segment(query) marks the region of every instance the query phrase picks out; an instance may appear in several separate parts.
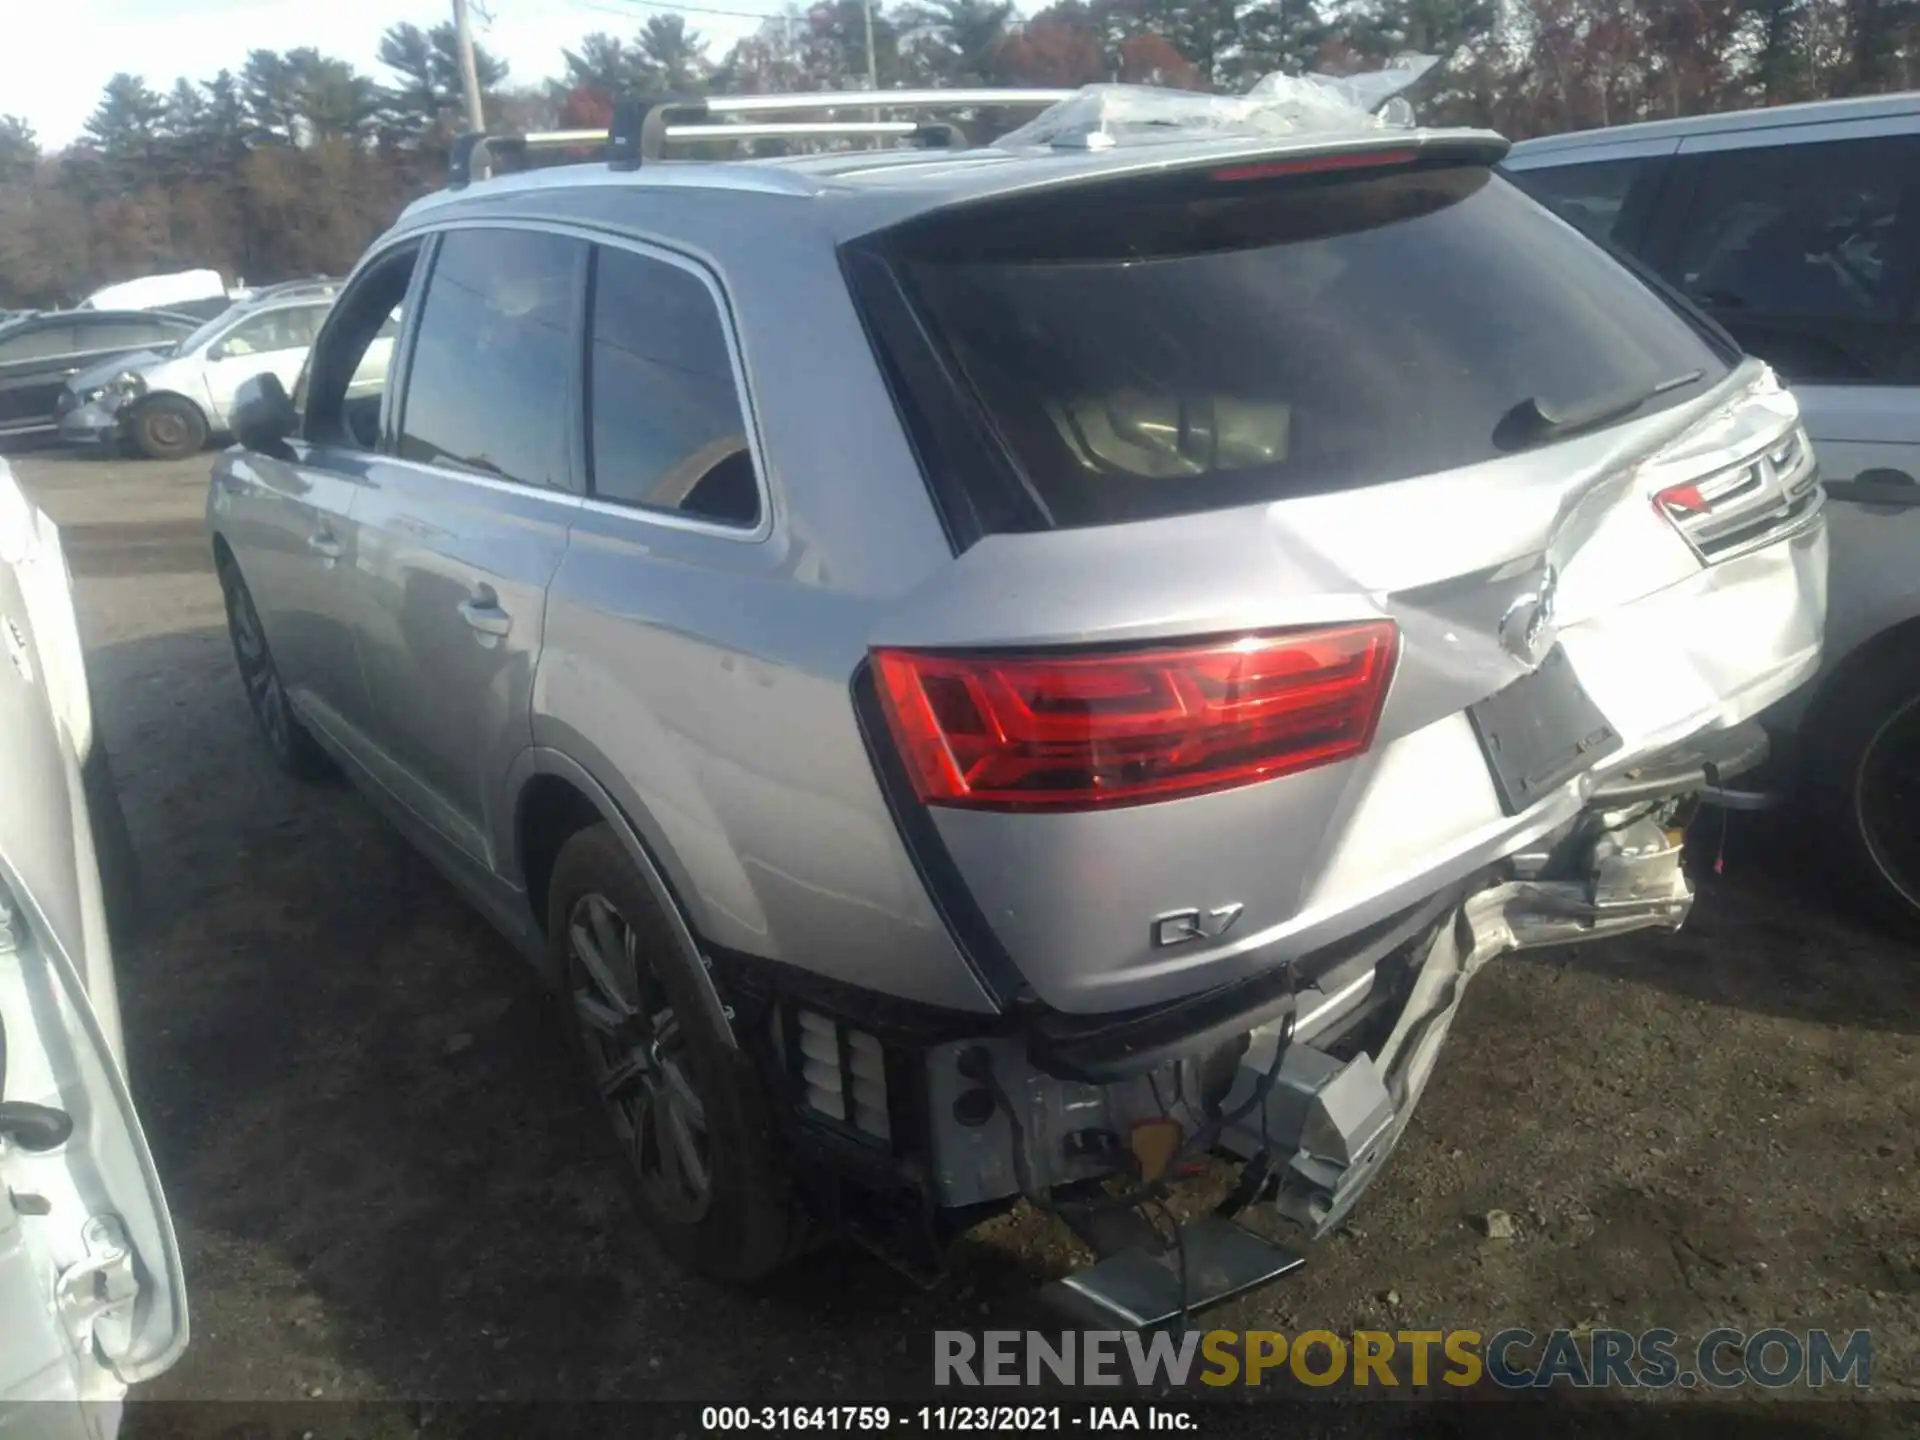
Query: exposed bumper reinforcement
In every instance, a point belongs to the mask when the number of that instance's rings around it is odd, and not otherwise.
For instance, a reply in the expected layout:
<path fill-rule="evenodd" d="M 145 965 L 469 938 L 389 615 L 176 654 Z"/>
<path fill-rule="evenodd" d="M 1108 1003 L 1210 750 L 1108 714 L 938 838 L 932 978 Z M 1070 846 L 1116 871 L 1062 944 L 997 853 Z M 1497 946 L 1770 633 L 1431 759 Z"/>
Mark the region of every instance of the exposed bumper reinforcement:
<path fill-rule="evenodd" d="M 1428 1083 L 1470 981 L 1486 962 L 1508 952 L 1648 929 L 1678 929 L 1693 900 L 1674 847 L 1635 855 L 1635 843 L 1652 844 L 1630 826 L 1611 850 L 1599 857 L 1599 872 L 1592 883 L 1516 881 L 1494 886 L 1470 898 L 1435 936 L 1391 1035 L 1372 1053 L 1342 1064 L 1308 1046 L 1289 1046 L 1264 1103 L 1221 1135 L 1222 1147 L 1249 1160 L 1265 1151 L 1272 1157 L 1279 1183 L 1275 1207 L 1317 1239 L 1339 1224 L 1382 1170 Z M 1228 1112 L 1251 1096 L 1272 1064 L 1280 1027 L 1258 1029 L 1223 1107 Z"/>

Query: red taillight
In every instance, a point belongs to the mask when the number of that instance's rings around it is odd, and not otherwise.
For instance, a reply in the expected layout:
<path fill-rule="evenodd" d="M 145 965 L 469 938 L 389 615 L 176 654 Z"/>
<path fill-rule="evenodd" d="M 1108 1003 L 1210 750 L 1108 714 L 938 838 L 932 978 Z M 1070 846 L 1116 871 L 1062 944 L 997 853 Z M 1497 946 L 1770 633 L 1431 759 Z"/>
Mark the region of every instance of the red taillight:
<path fill-rule="evenodd" d="M 1418 156 L 1414 149 L 1348 152 L 1304 157 L 1297 159 L 1261 162 L 1223 168 L 1211 172 L 1211 179 L 1224 182 L 1248 181 L 1294 175 L 1321 173 L 1355 169 L 1384 167 L 1411 163 Z"/>
<path fill-rule="evenodd" d="M 922 803 L 1013 810 L 1076 810 L 1170 798 L 1242 785 L 1343 760 L 1365 752 L 1372 740 L 1396 656 L 1397 628 L 1384 621 L 1250 636 L 1204 644 L 1063 655 L 984 655 L 881 649 L 873 652 L 877 688 L 893 738 Z"/>

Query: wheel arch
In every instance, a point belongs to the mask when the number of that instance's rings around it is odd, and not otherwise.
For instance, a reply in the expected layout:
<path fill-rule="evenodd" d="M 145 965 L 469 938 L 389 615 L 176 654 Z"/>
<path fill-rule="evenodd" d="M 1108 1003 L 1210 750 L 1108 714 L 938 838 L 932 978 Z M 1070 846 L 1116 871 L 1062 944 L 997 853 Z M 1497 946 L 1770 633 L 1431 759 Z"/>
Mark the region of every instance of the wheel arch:
<path fill-rule="evenodd" d="M 161 389 L 140 394 L 127 408 L 128 418 L 159 400 L 175 400 L 190 407 L 199 415 L 209 434 L 216 433 L 220 428 L 214 422 L 207 406 L 187 393 L 172 389 Z"/>
<path fill-rule="evenodd" d="M 1797 727 L 1802 745 L 1812 741 L 1830 720 L 1836 705 L 1844 700 L 1858 678 L 1903 653 L 1920 653 L 1920 615 L 1911 615 L 1870 635 L 1843 656 L 1818 680 L 1801 724 Z"/>
<path fill-rule="evenodd" d="M 612 794 L 584 767 L 560 750 L 535 746 L 523 752 L 510 771 L 507 790 L 512 799 L 511 848 L 515 877 L 524 890 L 534 923 L 543 937 L 548 930 L 547 891 L 555 861 L 569 837 L 595 824 L 607 823 L 654 897 L 717 1028 L 733 1049 L 740 1047 L 729 1010 L 715 986 L 702 949 L 686 909 L 635 824 Z"/>

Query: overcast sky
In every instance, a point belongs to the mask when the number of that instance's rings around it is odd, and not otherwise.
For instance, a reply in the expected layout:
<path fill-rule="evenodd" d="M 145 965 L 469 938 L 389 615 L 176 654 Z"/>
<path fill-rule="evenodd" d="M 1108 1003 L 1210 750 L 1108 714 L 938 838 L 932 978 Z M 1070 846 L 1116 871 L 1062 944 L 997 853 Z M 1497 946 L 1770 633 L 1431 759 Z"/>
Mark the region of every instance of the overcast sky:
<path fill-rule="evenodd" d="M 181 74 L 201 81 L 224 67 L 238 72 L 250 48 L 284 50 L 307 45 L 343 59 L 385 83 L 393 78 L 375 59 L 381 33 L 394 22 L 409 21 L 425 28 L 450 17 L 450 0 L 57 0 L 12 0 L 0 49 L 0 111 L 25 117 L 48 150 L 76 140 L 109 77 L 120 70 L 139 74 L 155 90 L 166 91 Z M 493 21 L 476 20 L 476 39 L 510 65 L 510 82 L 527 83 L 558 74 L 562 50 L 596 29 L 628 37 L 659 7 L 632 0 L 480 0 Z M 689 0 L 688 12 L 690 25 L 713 42 L 714 57 L 758 25 L 757 17 L 780 10 L 780 0 Z M 692 13 L 695 8 L 741 12 L 727 15 Z M 27 23 L 19 10 L 38 10 L 37 22 Z"/>

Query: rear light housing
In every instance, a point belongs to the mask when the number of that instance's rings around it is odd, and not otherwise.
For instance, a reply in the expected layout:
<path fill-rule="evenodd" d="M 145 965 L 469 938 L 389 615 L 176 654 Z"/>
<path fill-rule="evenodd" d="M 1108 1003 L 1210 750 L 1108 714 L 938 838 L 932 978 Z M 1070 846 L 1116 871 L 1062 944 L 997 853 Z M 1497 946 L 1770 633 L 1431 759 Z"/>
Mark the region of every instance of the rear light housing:
<path fill-rule="evenodd" d="M 879 648 L 872 653 L 876 686 L 889 731 L 919 801 L 928 805 L 1012 811 L 1078 811 L 1129 805 L 1223 790 L 1327 765 L 1363 754 L 1372 743 L 1397 656 L 1397 629 L 1388 620 L 1189 643 L 1076 652 L 983 653 Z"/>

